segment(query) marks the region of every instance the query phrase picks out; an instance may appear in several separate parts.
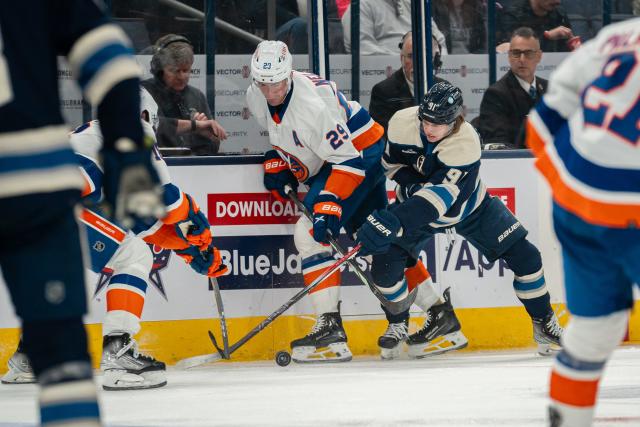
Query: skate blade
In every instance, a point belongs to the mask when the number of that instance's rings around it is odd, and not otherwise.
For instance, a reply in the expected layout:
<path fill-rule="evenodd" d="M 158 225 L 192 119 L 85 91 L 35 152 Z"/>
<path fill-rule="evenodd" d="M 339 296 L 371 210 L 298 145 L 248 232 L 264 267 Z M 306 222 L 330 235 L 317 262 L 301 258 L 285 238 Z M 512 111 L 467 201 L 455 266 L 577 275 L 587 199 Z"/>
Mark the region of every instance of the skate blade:
<path fill-rule="evenodd" d="M 398 344 L 398 345 L 392 348 L 387 348 L 379 347 L 380 349 L 380 355 L 382 360 L 392 360 L 400 358 L 401 350 L 401 344 Z"/>
<path fill-rule="evenodd" d="M 16 372 L 9 371 L 0 379 L 0 383 L 9 385 L 12 384 L 32 384 L 37 382 L 34 373 Z"/>
<path fill-rule="evenodd" d="M 325 347 L 319 347 L 317 348 L 312 346 L 300 347 L 295 347 L 292 351 L 292 360 L 297 363 L 332 363 L 347 362 L 352 360 L 352 353 L 345 342 L 338 343 L 332 343 Z"/>
<path fill-rule="evenodd" d="M 409 345 L 408 354 L 410 358 L 420 359 L 441 354 L 448 352 L 465 348 L 468 344 L 468 340 L 461 331 L 455 332 L 438 337 L 424 344 Z"/>
<path fill-rule="evenodd" d="M 544 357 L 548 357 L 553 356 L 563 349 L 561 347 L 554 344 L 540 343 L 538 343 L 537 350 L 537 354 Z"/>
<path fill-rule="evenodd" d="M 103 389 L 109 391 L 132 390 L 150 389 L 163 387 L 167 384 L 166 375 L 166 371 L 151 371 L 138 374 L 129 373 L 123 370 L 106 370 L 104 372 Z"/>

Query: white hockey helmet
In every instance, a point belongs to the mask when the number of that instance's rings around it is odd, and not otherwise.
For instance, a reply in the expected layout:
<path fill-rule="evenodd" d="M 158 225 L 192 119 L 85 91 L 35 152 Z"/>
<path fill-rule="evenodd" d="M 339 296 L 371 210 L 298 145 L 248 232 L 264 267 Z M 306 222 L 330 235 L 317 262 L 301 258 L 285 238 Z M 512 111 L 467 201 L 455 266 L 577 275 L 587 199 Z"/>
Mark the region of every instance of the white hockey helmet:
<path fill-rule="evenodd" d="M 157 129 L 159 122 L 158 109 L 159 109 L 157 104 L 149 92 L 145 88 L 141 87 L 140 90 L 140 95 L 141 99 L 140 108 L 141 117 L 146 120 L 147 116 L 149 122 L 155 131 Z"/>
<path fill-rule="evenodd" d="M 254 81 L 262 83 L 276 83 L 284 80 L 290 77 L 292 69 L 292 57 L 286 44 L 281 41 L 266 40 L 259 43 L 252 57 L 251 66 L 251 74 Z"/>

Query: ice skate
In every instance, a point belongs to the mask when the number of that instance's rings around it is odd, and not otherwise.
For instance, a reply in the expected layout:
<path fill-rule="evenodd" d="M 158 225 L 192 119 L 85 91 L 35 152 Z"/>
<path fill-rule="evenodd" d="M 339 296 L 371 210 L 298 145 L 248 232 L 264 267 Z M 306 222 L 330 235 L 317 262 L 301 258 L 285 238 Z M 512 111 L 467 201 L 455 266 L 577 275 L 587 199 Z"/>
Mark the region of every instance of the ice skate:
<path fill-rule="evenodd" d="M 292 354 L 292 360 L 297 363 L 316 363 L 339 362 L 346 362 L 352 360 L 352 354 L 347 344 L 347 337 L 342 325 L 342 321 L 339 312 L 323 313 L 318 318 L 310 333 L 304 337 L 291 342 Z"/>
<path fill-rule="evenodd" d="M 538 345 L 537 352 L 543 356 L 549 356 L 554 354 L 561 350 L 560 338 L 563 332 L 563 328 L 559 324 L 556 314 L 552 312 L 545 317 L 540 319 L 532 319 L 534 339 Z"/>
<path fill-rule="evenodd" d="M 36 379 L 28 358 L 22 347 L 21 341 L 17 349 L 8 362 L 8 371 L 0 380 L 4 384 L 24 384 L 35 383 Z"/>
<path fill-rule="evenodd" d="M 408 320 L 397 323 L 389 323 L 389 324 L 384 334 L 378 338 L 378 345 L 380 349 L 380 355 L 383 360 L 390 360 L 399 358 L 403 343 L 408 339 Z"/>
<path fill-rule="evenodd" d="M 103 390 L 128 390 L 157 388 L 166 385 L 166 368 L 165 364 L 139 352 L 137 342 L 126 333 L 125 334 L 105 336 L 103 340 L 103 353 L 100 368 L 104 373 Z"/>
<path fill-rule="evenodd" d="M 445 302 L 431 307 L 427 312 L 425 321 L 423 327 L 417 332 L 409 336 L 407 340 L 408 346 L 408 355 L 412 358 L 422 358 L 464 348 L 468 345 L 468 340 L 462 332 L 460 324 L 456 316 L 450 301 L 450 289 L 448 288 L 443 295 Z"/>

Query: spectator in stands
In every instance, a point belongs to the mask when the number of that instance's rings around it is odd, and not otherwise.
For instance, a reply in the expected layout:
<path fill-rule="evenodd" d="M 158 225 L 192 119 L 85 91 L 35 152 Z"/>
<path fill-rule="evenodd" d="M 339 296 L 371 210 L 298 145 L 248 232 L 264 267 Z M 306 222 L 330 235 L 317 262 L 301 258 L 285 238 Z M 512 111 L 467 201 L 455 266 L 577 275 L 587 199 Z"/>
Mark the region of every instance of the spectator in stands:
<path fill-rule="evenodd" d="M 633 9 L 633 14 L 637 16 L 640 16 L 640 0 L 633 0 L 633 4 L 632 5 Z"/>
<path fill-rule="evenodd" d="M 155 45 L 155 52 L 151 61 L 151 72 L 154 76 L 141 83 L 153 97 L 159 108 L 159 124 L 157 132 L 158 143 L 160 147 L 179 147 L 188 148 L 193 155 L 212 155 L 218 153 L 220 140 L 226 139 L 226 132 L 212 117 L 205 95 L 198 89 L 188 85 L 194 58 L 193 49 L 188 39 L 182 36 L 174 34 L 168 34 L 158 39 Z"/>
<path fill-rule="evenodd" d="M 521 27 L 528 27 L 532 29 L 539 40 L 542 51 L 547 52 L 567 52 L 572 50 L 579 41 L 574 36 L 567 14 L 560 6 L 561 0 L 517 0 L 502 13 L 498 15 L 499 19 L 496 39 L 498 44 L 497 51 L 502 52 L 509 50 L 508 39 L 515 29 Z"/>
<path fill-rule="evenodd" d="M 593 38 L 602 27 L 602 19 L 603 15 L 602 8 L 602 0 L 581 0 L 579 1 L 567 1 L 563 6 L 565 11 L 571 20 L 572 27 L 572 31 L 576 36 L 580 36 L 582 42 Z"/>
<path fill-rule="evenodd" d="M 402 109 L 417 105 L 414 95 L 413 74 L 412 32 L 408 32 L 403 37 L 398 46 L 400 49 L 400 57 L 402 66 L 397 70 L 388 78 L 374 85 L 372 89 L 369 110 L 371 117 L 377 122 L 384 127 L 386 133 L 387 126 L 390 119 L 394 113 Z M 434 37 L 432 37 L 432 49 L 433 55 L 434 75 L 442 64 L 440 46 Z M 445 81 L 435 75 L 435 83 Z"/>
<path fill-rule="evenodd" d="M 457 54 L 480 53 L 486 52 L 486 32 L 484 21 L 485 10 L 483 4 L 478 0 L 435 0 L 433 4 L 433 13 L 435 21 L 446 38 L 447 49 L 450 54 Z"/>
<path fill-rule="evenodd" d="M 365 55 L 397 55 L 397 42 L 406 32 L 411 30 L 411 0 L 360 0 L 360 54 Z M 342 17 L 342 25 L 344 33 L 344 44 L 347 52 L 351 52 L 351 6 L 349 6 Z M 445 38 L 432 18 L 432 32 L 442 48 L 442 54 L 447 55 Z"/>
<path fill-rule="evenodd" d="M 528 113 L 547 88 L 547 80 L 535 76 L 536 68 L 542 57 L 539 38 L 531 28 L 522 27 L 515 30 L 510 41 L 509 59 L 510 69 L 501 79 L 487 89 L 481 102 L 478 126 L 486 148 L 509 148 L 516 149 L 525 148 L 523 123 Z"/>
<path fill-rule="evenodd" d="M 309 41 L 307 17 L 298 16 L 286 22 L 276 30 L 276 40 L 282 41 L 287 44 L 289 51 L 293 54 L 307 54 Z M 341 25 L 339 3 L 335 0 L 330 0 L 326 3 L 327 7 L 328 29 L 328 40 L 326 41 L 331 54 L 336 54 L 345 53 L 343 38 L 343 29 Z M 342 5 L 346 10 L 347 5 Z"/>

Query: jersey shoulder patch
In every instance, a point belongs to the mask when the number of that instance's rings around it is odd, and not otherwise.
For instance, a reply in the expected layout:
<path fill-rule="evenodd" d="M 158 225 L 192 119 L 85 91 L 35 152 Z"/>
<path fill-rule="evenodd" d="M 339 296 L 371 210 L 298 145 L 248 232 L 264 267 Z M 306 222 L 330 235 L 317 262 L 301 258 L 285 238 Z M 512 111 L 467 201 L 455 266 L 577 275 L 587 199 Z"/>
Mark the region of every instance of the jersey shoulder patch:
<path fill-rule="evenodd" d="M 420 145 L 419 128 L 419 121 L 417 115 L 418 106 L 415 106 L 400 110 L 395 113 L 389 121 L 387 132 L 388 140 L 395 142 L 400 142 L 403 144 Z"/>
<path fill-rule="evenodd" d="M 472 164 L 480 160 L 481 156 L 481 146 L 479 137 L 472 125 L 465 121 L 461 126 L 458 132 L 446 138 L 438 144 L 434 151 L 437 155 L 439 160 L 447 166 L 463 166 Z"/>

